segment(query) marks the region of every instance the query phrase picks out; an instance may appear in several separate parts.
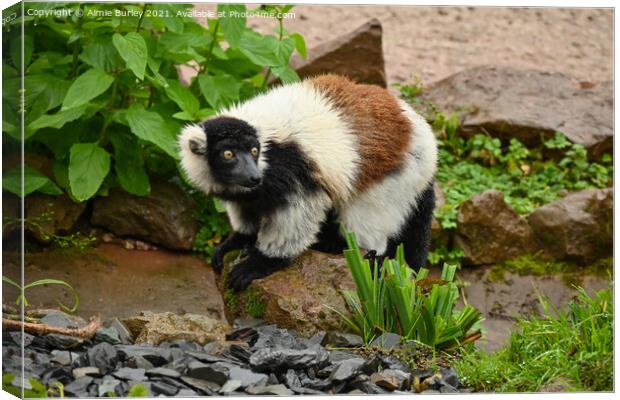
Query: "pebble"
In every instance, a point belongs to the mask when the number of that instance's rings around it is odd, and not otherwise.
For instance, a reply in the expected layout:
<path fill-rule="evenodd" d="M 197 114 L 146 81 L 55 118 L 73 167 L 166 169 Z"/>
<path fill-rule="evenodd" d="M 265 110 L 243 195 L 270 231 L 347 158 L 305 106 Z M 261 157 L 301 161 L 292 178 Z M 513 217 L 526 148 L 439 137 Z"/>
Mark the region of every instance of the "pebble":
<path fill-rule="evenodd" d="M 387 349 L 391 349 L 399 346 L 402 342 L 402 336 L 392 333 L 383 333 L 378 337 L 373 340 L 370 344 L 371 347 L 378 347 Z"/>
<path fill-rule="evenodd" d="M 151 389 L 153 393 L 154 394 L 158 395 L 159 394 L 166 396 L 174 396 L 179 392 L 179 388 L 175 386 L 162 382 L 153 382 L 151 385 Z"/>
<path fill-rule="evenodd" d="M 281 348 L 277 349 L 270 348 L 266 348 L 255 351 L 250 358 L 249 362 L 252 368 L 258 371 L 272 371 L 285 370 L 290 368 L 295 369 L 321 367 L 328 362 L 329 353 L 322 347 L 316 346 L 311 348 L 299 350 L 293 349 L 285 349 Z"/>
<path fill-rule="evenodd" d="M 115 329 L 122 344 L 128 345 L 133 343 L 133 336 L 126 326 L 117 318 L 112 318 L 108 323 L 108 327 Z"/>
<path fill-rule="evenodd" d="M 411 383 L 411 374 L 398 370 L 385 369 L 384 371 L 378 372 L 373 373 L 370 377 L 371 381 L 378 385 L 391 391 L 395 390 L 399 390 L 410 387 Z"/>
<path fill-rule="evenodd" d="M 147 370 L 146 371 L 146 375 L 149 376 L 161 376 L 173 378 L 178 378 L 182 375 L 180 373 L 172 369 L 165 368 L 161 367 L 156 367 L 158 368 L 154 368 Z"/>
<path fill-rule="evenodd" d="M 117 396 L 116 389 L 122 381 L 115 379 L 109 375 L 104 377 L 102 381 L 98 387 L 98 397 L 102 397 L 106 396 L 109 392 L 113 392 Z"/>
<path fill-rule="evenodd" d="M 408 373 L 412 372 L 409 366 L 395 357 L 391 356 L 383 356 L 385 357 L 381 357 L 381 362 L 383 366 L 387 369 L 395 369 Z"/>
<path fill-rule="evenodd" d="M 12 331 L 13 332 L 8 332 L 9 337 L 10 337 L 14 344 L 21 348 L 22 344 L 22 332 L 18 332 Z M 23 337 L 24 343 L 24 347 L 28 347 L 33 341 L 35 337 L 35 336 L 28 333 L 24 333 Z"/>
<path fill-rule="evenodd" d="M 256 373 L 248 369 L 238 367 L 234 367 L 229 369 L 229 379 L 234 380 L 238 380 L 242 382 L 242 386 L 243 388 L 254 385 L 259 387 L 268 383 L 269 378 L 266 374 L 260 373 Z"/>
<path fill-rule="evenodd" d="M 354 377 L 359 374 L 362 370 L 364 366 L 366 361 L 362 358 L 350 358 L 342 361 L 338 363 L 336 367 L 331 374 L 330 379 L 336 381 L 345 381 Z"/>
<path fill-rule="evenodd" d="M 361 347 L 364 343 L 362 337 L 358 335 L 354 334 L 338 332 L 332 332 L 330 335 L 330 344 L 335 347 Z"/>
<path fill-rule="evenodd" d="M 198 394 L 196 391 L 189 389 L 180 389 L 176 395 L 178 397 L 194 397 L 199 396 L 199 392 Z"/>
<path fill-rule="evenodd" d="M 288 330 L 279 328 L 274 325 L 267 325 L 256 328 L 258 334 L 258 338 L 254 344 L 253 349 L 275 348 L 292 349 L 300 349 L 305 348 L 305 345 L 299 343 L 295 337 Z"/>
<path fill-rule="evenodd" d="M 96 377 L 101 376 L 101 371 L 96 367 L 83 367 L 79 368 L 76 368 L 72 370 L 73 377 L 76 379 L 80 378 L 84 376 L 89 376 Z"/>
<path fill-rule="evenodd" d="M 122 344 L 117 330 L 111 327 L 107 328 L 103 327 L 97 330 L 94 337 L 94 341 L 97 343 L 102 342 L 106 342 L 113 345 Z"/>
<path fill-rule="evenodd" d="M 221 386 L 228 380 L 230 368 L 230 364 L 219 362 L 211 364 L 206 364 L 199 361 L 193 361 L 188 364 L 188 375 L 192 378 L 213 382 Z"/>
<path fill-rule="evenodd" d="M 246 393 L 253 395 L 271 395 L 286 396 L 290 396 L 294 394 L 294 392 L 286 387 L 285 385 L 281 384 L 276 385 L 258 386 L 251 386 L 246 389 Z"/>
<path fill-rule="evenodd" d="M 154 368 L 153 364 L 140 355 L 134 355 L 127 360 L 127 366 L 133 368 L 142 368 L 146 370 L 149 370 Z"/>
<path fill-rule="evenodd" d="M 83 376 L 64 386 L 64 394 L 73 397 L 88 397 L 88 393 L 87 388 L 92 382 L 94 378 L 87 376 Z"/>
<path fill-rule="evenodd" d="M 118 370 L 113 372 L 112 375 L 122 380 L 129 381 L 143 381 L 146 379 L 145 374 L 145 370 L 141 368 L 133 368 L 123 367 Z"/>
<path fill-rule="evenodd" d="M 46 347 L 53 349 L 71 349 L 79 347 L 84 344 L 84 339 L 79 338 L 67 335 L 59 334 L 49 334 L 44 337 Z"/>
<path fill-rule="evenodd" d="M 86 321 L 78 317 L 71 317 L 63 312 L 55 310 L 50 310 L 45 316 L 40 319 L 40 322 L 47 325 L 63 328 L 78 328 L 86 324 Z"/>
<path fill-rule="evenodd" d="M 221 387 L 221 386 L 215 383 L 207 381 L 186 376 L 182 376 L 180 380 L 190 387 L 200 392 L 209 396 L 215 396 Z M 176 395 L 181 396 L 180 392 Z"/>
<path fill-rule="evenodd" d="M 148 361 L 155 367 L 160 367 L 169 362 L 166 356 L 168 356 L 171 354 L 165 349 L 159 349 L 153 346 L 147 345 L 117 345 L 116 348 L 121 355 L 126 359 L 130 358 L 137 355 L 143 357 Z"/>
<path fill-rule="evenodd" d="M 242 381 L 234 379 L 230 379 L 222 386 L 219 392 L 223 394 L 228 394 L 233 392 L 242 387 Z"/>
<path fill-rule="evenodd" d="M 50 361 L 60 365 L 67 366 L 71 364 L 74 360 L 78 358 L 78 354 L 69 351 L 63 350 L 51 350 L 52 357 Z"/>
<path fill-rule="evenodd" d="M 103 374 L 107 374 L 115 369 L 116 365 L 119 360 L 119 356 L 116 348 L 107 342 L 102 342 L 87 350 L 88 361 L 89 365 L 100 369 Z"/>

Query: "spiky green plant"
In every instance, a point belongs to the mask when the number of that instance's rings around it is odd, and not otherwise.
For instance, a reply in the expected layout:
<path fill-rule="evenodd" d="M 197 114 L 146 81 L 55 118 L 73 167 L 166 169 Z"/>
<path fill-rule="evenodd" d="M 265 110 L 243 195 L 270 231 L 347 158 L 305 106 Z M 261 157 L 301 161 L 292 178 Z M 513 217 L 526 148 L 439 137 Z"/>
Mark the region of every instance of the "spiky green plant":
<path fill-rule="evenodd" d="M 413 339 L 438 349 L 450 347 L 466 341 L 476 340 L 480 332 L 469 333 L 482 320 L 480 312 L 469 304 L 459 311 L 454 308 L 459 297 L 459 292 L 454 280 L 456 266 L 445 264 L 440 279 L 428 278 L 429 271 L 423 267 L 416 273 L 406 264 L 402 244 L 398 247 L 395 259 L 385 259 L 380 270 L 375 261 L 371 267 L 369 260 L 363 258 L 353 232 L 345 232 L 348 248 L 344 254 L 356 285 L 356 291 L 343 291 L 343 295 L 352 314 L 352 319 L 340 314 L 348 326 L 355 332 L 361 335 L 367 344 L 378 335 L 384 332 L 398 333 L 407 339 Z"/>

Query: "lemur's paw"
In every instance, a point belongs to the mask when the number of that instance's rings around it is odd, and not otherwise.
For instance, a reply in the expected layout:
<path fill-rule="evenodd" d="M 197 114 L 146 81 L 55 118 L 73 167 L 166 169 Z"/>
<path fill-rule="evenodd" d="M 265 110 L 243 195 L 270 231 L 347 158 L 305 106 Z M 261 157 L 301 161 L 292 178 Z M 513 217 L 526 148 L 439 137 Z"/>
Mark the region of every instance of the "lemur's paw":
<path fill-rule="evenodd" d="M 222 269 L 224 265 L 224 258 L 225 252 L 220 250 L 219 248 L 216 248 L 213 256 L 211 264 L 213 268 L 216 272 L 220 272 Z"/>
<path fill-rule="evenodd" d="M 228 274 L 227 283 L 228 288 L 235 292 L 241 291 L 247 288 L 253 280 L 264 277 L 257 265 L 242 261 L 240 263 L 236 264 Z"/>

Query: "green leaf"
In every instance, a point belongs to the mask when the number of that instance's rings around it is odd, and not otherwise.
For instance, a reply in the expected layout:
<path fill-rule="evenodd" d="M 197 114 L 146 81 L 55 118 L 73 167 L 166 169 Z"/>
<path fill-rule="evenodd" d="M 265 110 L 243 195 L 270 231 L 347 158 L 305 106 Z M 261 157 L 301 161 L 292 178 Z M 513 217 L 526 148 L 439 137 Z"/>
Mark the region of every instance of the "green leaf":
<path fill-rule="evenodd" d="M 87 64 L 93 67 L 110 72 L 114 71 L 115 68 L 122 66 L 123 61 L 113 43 L 111 34 L 107 34 L 103 35 L 94 36 L 92 42 L 86 44 L 79 58 Z"/>
<path fill-rule="evenodd" d="M 219 213 L 224 213 L 226 212 L 226 208 L 222 202 L 217 198 L 216 197 L 212 197 L 215 210 Z"/>
<path fill-rule="evenodd" d="M 19 70 L 21 69 L 22 43 L 22 38 L 21 34 L 17 34 L 11 41 L 11 58 L 14 66 Z M 29 65 L 32 55 L 34 47 L 34 41 L 32 35 L 25 35 L 23 38 L 23 43 L 24 65 L 26 67 Z"/>
<path fill-rule="evenodd" d="M 169 80 L 166 89 L 166 93 L 170 99 L 174 101 L 182 110 L 186 112 L 192 116 L 196 114 L 200 106 L 199 101 L 191 92 L 188 88 L 184 86 L 177 80 Z"/>
<path fill-rule="evenodd" d="M 58 195 L 62 194 L 62 190 L 53 182 L 49 178 L 30 166 L 26 165 L 24 167 L 24 196 L 36 191 L 52 195 Z M 15 194 L 21 197 L 21 168 L 18 167 L 2 173 L 2 183 L 3 189 Z"/>
<path fill-rule="evenodd" d="M 87 103 L 107 90 L 115 79 L 102 70 L 93 68 L 80 75 L 73 83 L 70 87 L 64 100 L 62 106 L 63 111 L 83 105 Z"/>
<path fill-rule="evenodd" d="M 142 148 L 136 139 L 121 133 L 114 133 L 110 138 L 115 150 L 115 170 L 120 184 L 123 189 L 129 193 L 139 196 L 147 196 L 150 192 L 150 187 L 149 178 L 144 168 L 144 164 L 142 156 Z"/>
<path fill-rule="evenodd" d="M 194 116 L 190 114 L 185 111 L 181 111 L 172 115 L 172 117 L 178 119 L 186 121 L 194 121 Z"/>
<path fill-rule="evenodd" d="M 277 42 L 276 50 L 276 54 L 279 60 L 281 65 L 288 65 L 289 60 L 295 48 L 295 42 L 292 38 L 287 38 Z"/>
<path fill-rule="evenodd" d="M 125 114 L 125 116 L 132 132 L 140 138 L 156 145 L 172 157 L 177 160 L 179 157 L 175 141 L 173 136 L 170 132 L 163 118 L 156 112 L 146 110 L 137 105 L 132 105 Z"/>
<path fill-rule="evenodd" d="M 251 30 L 245 30 L 239 43 L 239 50 L 255 64 L 263 66 L 276 66 L 281 64 L 278 54 L 279 41 L 274 36 L 268 35 L 263 36 Z"/>
<path fill-rule="evenodd" d="M 245 16 L 235 16 L 235 13 L 244 13 L 246 10 L 246 6 L 242 4 L 218 4 L 217 9 L 220 23 L 221 23 L 223 33 L 226 40 L 232 47 L 238 47 L 240 41 L 246 26 L 246 20 Z"/>
<path fill-rule="evenodd" d="M 202 108 L 204 109 L 200 109 L 196 114 L 196 119 L 201 120 L 205 119 L 215 114 L 216 113 L 215 110 L 208 108 Z"/>
<path fill-rule="evenodd" d="M 93 196 L 97 191 L 110 170 L 110 156 L 108 152 L 102 148 L 96 143 L 76 143 L 71 147 L 70 152 L 69 173 L 68 173 L 71 192 L 77 201 L 83 201 Z"/>
<path fill-rule="evenodd" d="M 239 99 L 240 91 L 242 84 L 239 80 L 232 76 L 228 75 L 219 75 L 215 76 L 209 75 L 199 75 L 198 78 L 199 87 L 203 95 L 213 108 L 218 109 L 228 106 Z"/>
<path fill-rule="evenodd" d="M 129 391 L 127 395 L 129 397 L 146 397 L 150 394 L 147 388 L 141 384 L 137 384 L 133 386 L 132 386 Z"/>
<path fill-rule="evenodd" d="M 54 178 L 60 187 L 68 190 L 69 186 L 68 171 L 68 165 L 67 165 L 56 160 L 53 165 L 53 170 Z"/>
<path fill-rule="evenodd" d="M 123 59 L 125 60 L 128 68 L 132 70 L 137 77 L 141 80 L 143 80 L 146 67 L 148 54 L 146 42 L 141 35 L 135 32 L 128 32 L 125 36 L 115 33 L 112 38 L 114 45 Z"/>
<path fill-rule="evenodd" d="M 301 35 L 297 33 L 294 33 L 289 36 L 294 40 L 296 49 L 302 57 L 307 59 L 308 55 L 305 40 L 302 35 Z"/>
<path fill-rule="evenodd" d="M 84 105 L 60 111 L 54 114 L 45 114 L 29 124 L 25 130 L 25 135 L 27 139 L 38 130 L 42 128 L 49 127 L 59 129 L 67 123 L 77 119 L 85 113 L 87 105 Z"/>
<path fill-rule="evenodd" d="M 296 71 L 287 65 L 282 66 L 272 67 L 271 70 L 274 75 L 280 78 L 283 83 L 289 83 L 297 82 L 301 79 L 296 72 Z"/>

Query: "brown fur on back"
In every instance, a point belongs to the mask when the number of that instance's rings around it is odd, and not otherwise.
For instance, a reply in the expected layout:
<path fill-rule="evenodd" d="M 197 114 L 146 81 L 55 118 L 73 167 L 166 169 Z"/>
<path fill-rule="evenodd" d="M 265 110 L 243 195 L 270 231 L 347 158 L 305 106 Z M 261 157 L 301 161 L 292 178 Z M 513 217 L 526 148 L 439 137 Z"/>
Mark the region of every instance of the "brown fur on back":
<path fill-rule="evenodd" d="M 411 138 L 410 134 L 412 127 L 410 122 L 403 113 L 401 108 L 396 99 L 385 89 L 373 85 L 357 84 L 342 76 L 330 74 L 309 79 L 307 82 L 326 95 L 340 111 L 351 127 L 358 136 L 361 162 L 360 168 L 356 183 L 356 189 L 361 191 L 368 188 L 374 183 L 381 179 L 389 172 L 400 166 L 408 149 Z"/>

